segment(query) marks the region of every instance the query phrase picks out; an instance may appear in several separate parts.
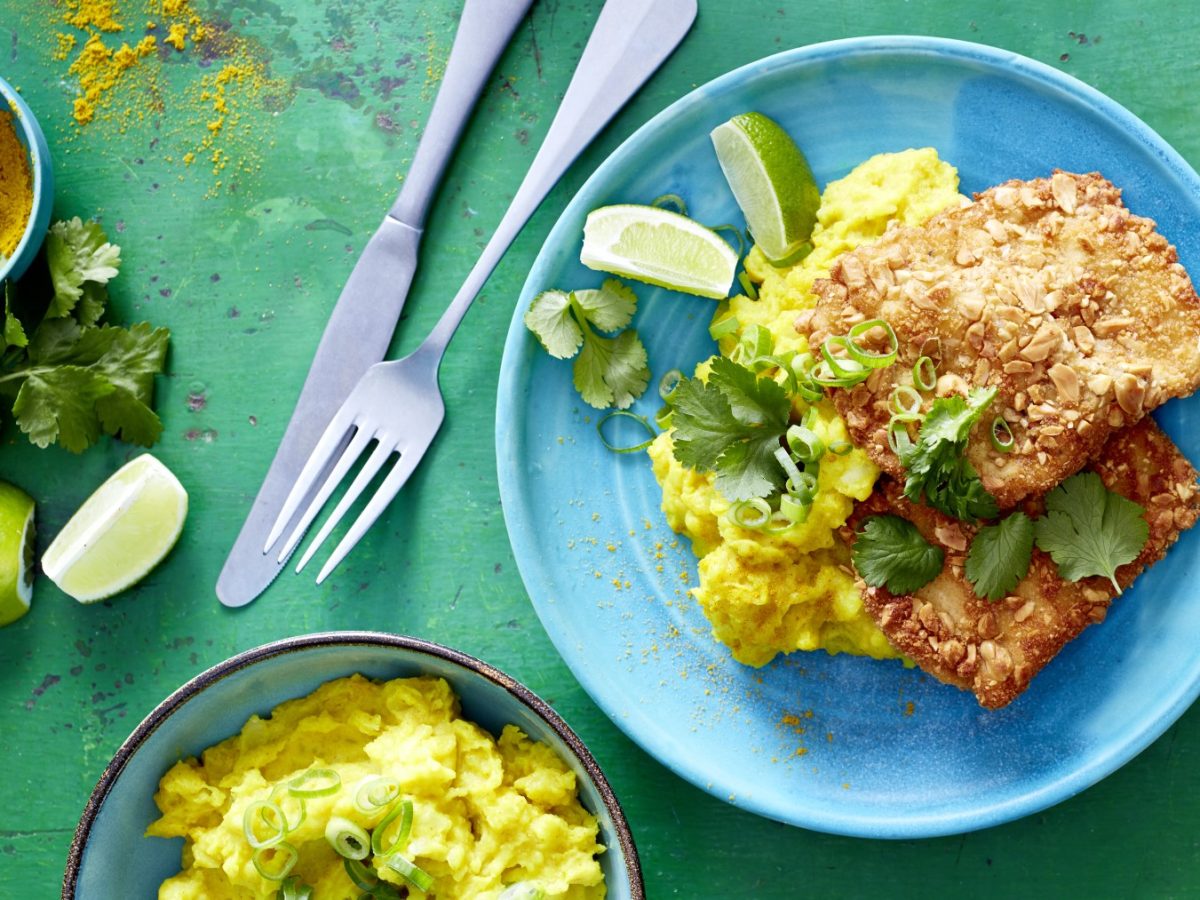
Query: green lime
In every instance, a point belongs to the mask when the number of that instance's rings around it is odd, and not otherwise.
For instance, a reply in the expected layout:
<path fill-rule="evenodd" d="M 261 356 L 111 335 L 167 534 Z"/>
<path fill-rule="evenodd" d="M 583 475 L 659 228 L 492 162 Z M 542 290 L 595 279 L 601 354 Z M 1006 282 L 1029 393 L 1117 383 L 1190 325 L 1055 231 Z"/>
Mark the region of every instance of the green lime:
<path fill-rule="evenodd" d="M 28 494 L 11 484 L 0 482 L 0 626 L 8 625 L 21 617 L 29 610 L 32 598 L 35 504 Z"/>
<path fill-rule="evenodd" d="M 812 233 L 820 200 L 820 193 L 806 158 L 790 136 L 775 122 L 761 113 L 750 112 L 736 116 L 714 129 L 710 135 L 721 167 L 755 241 L 769 260 L 780 260 L 796 254 Z"/>
<path fill-rule="evenodd" d="M 145 454 L 136 458 L 116 472 L 89 497 L 56 537 L 42 557 L 42 571 L 66 593 L 83 604 L 107 598 L 135 584 L 163 559 L 179 538 L 187 512 L 188 500 L 186 492 L 172 473 L 152 455 Z"/>
<path fill-rule="evenodd" d="M 585 224 L 581 262 L 590 268 L 612 273 L 683 292 L 716 299 L 726 298 L 738 264 L 738 255 L 716 232 L 678 213 L 657 207 L 636 205 L 615 205 L 598 208 L 589 213 Z"/>

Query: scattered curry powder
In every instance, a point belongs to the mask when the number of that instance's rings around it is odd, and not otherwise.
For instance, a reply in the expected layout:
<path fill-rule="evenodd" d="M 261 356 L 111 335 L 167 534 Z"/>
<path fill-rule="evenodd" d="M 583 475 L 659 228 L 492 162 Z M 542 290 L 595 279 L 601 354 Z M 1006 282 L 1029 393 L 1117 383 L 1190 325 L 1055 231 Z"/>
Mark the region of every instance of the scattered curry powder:
<path fill-rule="evenodd" d="M 32 210 L 32 179 L 26 149 L 17 136 L 13 125 L 11 112 L 0 110 L 0 258 L 12 256 L 24 233 Z"/>

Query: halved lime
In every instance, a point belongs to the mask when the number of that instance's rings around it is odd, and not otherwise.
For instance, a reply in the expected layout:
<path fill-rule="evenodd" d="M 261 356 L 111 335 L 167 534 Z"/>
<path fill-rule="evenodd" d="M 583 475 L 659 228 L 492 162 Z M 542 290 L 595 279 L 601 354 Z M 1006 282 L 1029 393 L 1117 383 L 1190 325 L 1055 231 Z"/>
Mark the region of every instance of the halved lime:
<path fill-rule="evenodd" d="M 32 598 L 35 506 L 33 499 L 23 491 L 11 484 L 0 482 L 0 626 L 7 625 L 22 617 L 29 610 Z"/>
<path fill-rule="evenodd" d="M 761 113 L 750 112 L 736 116 L 714 129 L 710 134 L 720 165 L 756 243 L 769 260 L 780 261 L 796 254 L 811 236 L 820 200 L 820 193 L 806 158 L 790 136 L 775 122 Z"/>
<path fill-rule="evenodd" d="M 738 261 L 738 255 L 716 232 L 679 213 L 657 207 L 627 204 L 602 207 L 590 212 L 585 223 L 581 262 L 590 268 L 627 277 L 679 291 L 716 299 L 727 298 Z"/>
<path fill-rule="evenodd" d="M 162 560 L 177 541 L 186 517 L 188 502 L 187 493 L 173 474 L 153 456 L 145 453 L 119 469 L 88 498 L 53 541 L 42 557 L 42 571 L 66 593 L 84 604 L 107 598 L 135 584 Z"/>

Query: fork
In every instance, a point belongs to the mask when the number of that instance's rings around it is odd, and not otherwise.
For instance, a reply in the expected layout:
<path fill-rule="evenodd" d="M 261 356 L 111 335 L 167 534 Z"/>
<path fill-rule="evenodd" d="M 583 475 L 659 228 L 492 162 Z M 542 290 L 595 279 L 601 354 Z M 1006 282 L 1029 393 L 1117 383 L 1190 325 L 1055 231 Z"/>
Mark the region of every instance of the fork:
<path fill-rule="evenodd" d="M 578 155 L 678 45 L 696 17 L 696 0 L 606 0 L 560 106 L 535 159 L 494 234 L 443 315 L 417 349 L 402 359 L 379 363 L 368 369 L 331 421 L 303 467 L 268 536 L 263 553 L 270 552 L 307 496 L 313 497 L 278 553 L 281 562 L 292 552 L 323 507 L 373 441 L 376 445 L 298 562 L 297 573 L 305 567 L 367 487 L 395 456 L 392 468 L 316 576 L 321 584 L 371 527 L 413 473 L 438 432 L 446 414 L 437 375 L 444 352 L 469 307 L 523 226 Z"/>

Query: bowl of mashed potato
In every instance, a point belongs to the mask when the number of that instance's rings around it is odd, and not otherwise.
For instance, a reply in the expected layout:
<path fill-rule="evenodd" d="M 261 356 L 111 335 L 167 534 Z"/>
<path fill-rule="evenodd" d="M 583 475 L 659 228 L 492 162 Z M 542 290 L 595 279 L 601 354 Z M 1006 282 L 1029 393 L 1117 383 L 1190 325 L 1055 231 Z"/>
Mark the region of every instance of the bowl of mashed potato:
<path fill-rule="evenodd" d="M 414 638 L 371 632 L 331 632 L 282 640 L 239 654 L 193 678 L 154 709 L 117 751 L 88 801 L 69 854 L 62 897 L 253 898 L 407 898 L 503 900 L 645 898 L 636 848 L 620 805 L 593 757 L 567 724 L 529 689 L 487 664 L 449 648 Z"/>

